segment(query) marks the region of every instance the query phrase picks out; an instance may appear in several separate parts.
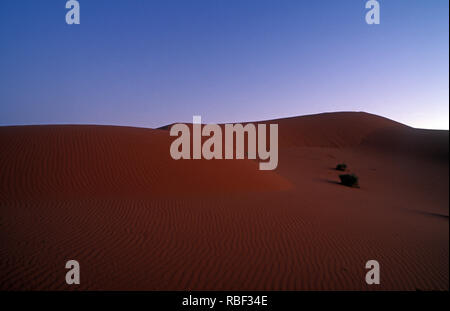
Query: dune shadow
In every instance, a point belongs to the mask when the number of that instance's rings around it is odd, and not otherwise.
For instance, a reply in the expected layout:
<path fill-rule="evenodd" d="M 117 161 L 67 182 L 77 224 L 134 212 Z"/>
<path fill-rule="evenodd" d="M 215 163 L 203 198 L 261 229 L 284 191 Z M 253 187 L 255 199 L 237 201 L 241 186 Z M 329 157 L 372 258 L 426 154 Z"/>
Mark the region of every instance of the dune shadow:
<path fill-rule="evenodd" d="M 424 211 L 418 210 L 406 209 L 407 211 L 418 214 L 425 215 L 423 216 L 435 217 L 443 219 L 449 220 L 449 215 L 442 214 L 434 212 Z"/>
<path fill-rule="evenodd" d="M 327 179 L 325 179 L 321 178 L 323 179 L 318 179 L 318 181 L 325 183 L 337 185 L 342 187 L 355 189 L 359 189 L 362 187 L 358 186 L 349 186 L 345 185 L 342 183 L 338 181 Z"/>
<path fill-rule="evenodd" d="M 328 179 L 320 178 L 322 179 L 318 179 L 318 181 L 331 184 L 339 185 L 343 186 L 341 185 L 343 184 L 338 181 Z"/>

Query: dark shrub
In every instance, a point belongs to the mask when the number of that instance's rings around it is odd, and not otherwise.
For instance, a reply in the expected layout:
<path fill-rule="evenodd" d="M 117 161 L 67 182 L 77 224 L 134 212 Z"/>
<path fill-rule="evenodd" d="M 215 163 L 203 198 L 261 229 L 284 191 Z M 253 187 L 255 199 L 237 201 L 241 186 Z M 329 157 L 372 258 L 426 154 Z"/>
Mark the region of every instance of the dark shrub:
<path fill-rule="evenodd" d="M 344 163 L 340 163 L 342 164 L 337 164 L 336 169 L 337 170 L 341 171 L 345 171 L 347 167 L 348 166 Z"/>
<path fill-rule="evenodd" d="M 340 180 L 343 185 L 351 187 L 358 187 L 358 178 L 356 175 L 352 174 L 342 174 L 344 175 L 339 175 Z"/>

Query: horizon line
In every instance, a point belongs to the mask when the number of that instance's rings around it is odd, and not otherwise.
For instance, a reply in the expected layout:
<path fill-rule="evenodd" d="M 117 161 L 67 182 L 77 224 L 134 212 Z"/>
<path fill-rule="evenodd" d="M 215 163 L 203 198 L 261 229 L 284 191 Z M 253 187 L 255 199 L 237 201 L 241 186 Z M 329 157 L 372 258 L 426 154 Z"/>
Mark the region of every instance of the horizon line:
<path fill-rule="evenodd" d="M 418 127 L 401 122 L 394 119 L 377 114 L 365 111 L 347 110 L 341 111 L 327 111 L 315 113 L 301 115 L 287 116 L 276 117 L 268 119 L 257 120 L 247 121 L 233 121 L 202 123 L 203 124 L 235 124 L 242 123 L 240 124 L 253 123 L 259 123 L 284 120 L 304 117 L 321 115 L 328 114 L 350 113 L 354 113 L 367 114 L 387 119 L 393 122 L 398 123 L 411 128 L 415 129 L 428 130 L 445 131 L 449 131 L 449 127 L 445 128 L 432 128 Z M 74 123 L 70 122 L 52 123 L 28 123 L 6 124 L 0 124 L 0 127 L 11 127 L 34 126 L 105 126 L 124 127 L 148 129 L 153 129 L 155 130 L 162 129 L 169 126 L 180 123 L 188 124 L 192 124 L 192 121 L 188 122 L 176 121 L 178 122 L 167 123 L 160 126 L 154 127 L 134 125 L 126 123 Z M 202 115 L 197 113 L 196 115 Z"/>

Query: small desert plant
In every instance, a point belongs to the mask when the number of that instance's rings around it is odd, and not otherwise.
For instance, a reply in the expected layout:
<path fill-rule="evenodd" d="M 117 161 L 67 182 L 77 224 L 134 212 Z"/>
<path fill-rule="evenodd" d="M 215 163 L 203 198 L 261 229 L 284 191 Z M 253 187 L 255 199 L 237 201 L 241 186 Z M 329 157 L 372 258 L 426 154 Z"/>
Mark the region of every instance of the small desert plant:
<path fill-rule="evenodd" d="M 341 171 L 345 171 L 347 167 L 348 166 L 344 163 L 339 163 L 341 164 L 337 164 L 336 169 L 336 170 Z"/>
<path fill-rule="evenodd" d="M 344 175 L 339 175 L 340 181 L 341 179 L 341 184 L 351 187 L 358 187 L 358 178 L 356 175 L 352 174 L 342 174 Z"/>

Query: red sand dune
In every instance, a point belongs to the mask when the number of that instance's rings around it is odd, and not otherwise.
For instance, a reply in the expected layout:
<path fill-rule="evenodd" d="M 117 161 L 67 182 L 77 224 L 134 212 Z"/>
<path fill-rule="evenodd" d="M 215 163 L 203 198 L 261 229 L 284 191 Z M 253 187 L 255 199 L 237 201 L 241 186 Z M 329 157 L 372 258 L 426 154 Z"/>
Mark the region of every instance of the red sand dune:
<path fill-rule="evenodd" d="M 0 128 L 0 221 L 2 229 L 0 255 L 0 289 L 5 290 L 57 290 L 74 289 L 103 290 L 233 290 L 364 289 L 449 290 L 449 175 L 448 164 L 449 132 L 413 129 L 384 118 L 364 113 L 330 113 L 269 121 L 279 124 L 280 156 L 276 171 L 260 171 L 256 160 L 171 160 L 168 148 L 172 140 L 167 131 L 113 126 L 25 126 Z M 338 172 L 332 168 L 344 161 L 360 178 L 361 189 L 348 188 L 338 184 Z M 65 262 L 71 259 L 79 260 L 81 267 L 81 285 L 69 287 L 65 282 Z M 369 286 L 365 282 L 365 262 L 371 259 L 379 260 L 381 267 L 381 284 Z"/>

